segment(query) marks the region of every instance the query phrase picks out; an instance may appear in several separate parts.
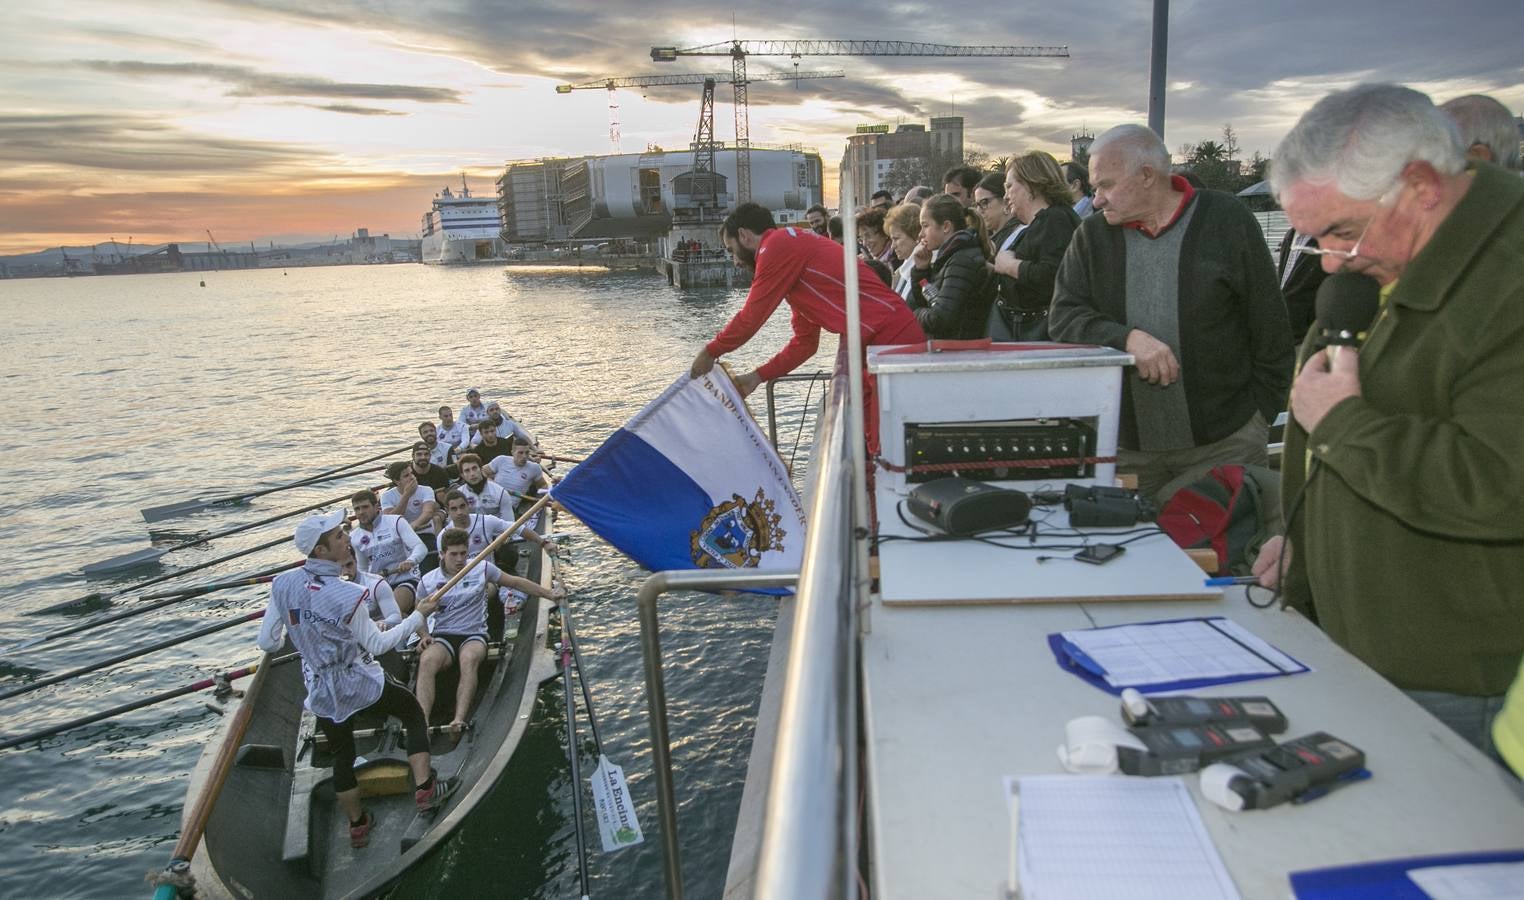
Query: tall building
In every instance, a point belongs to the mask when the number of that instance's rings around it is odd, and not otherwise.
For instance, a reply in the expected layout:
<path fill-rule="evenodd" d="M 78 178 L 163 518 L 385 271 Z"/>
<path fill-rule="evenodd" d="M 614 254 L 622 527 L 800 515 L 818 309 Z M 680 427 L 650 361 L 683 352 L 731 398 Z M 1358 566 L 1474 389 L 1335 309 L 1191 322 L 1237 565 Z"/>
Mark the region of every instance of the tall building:
<path fill-rule="evenodd" d="M 963 143 L 964 119 L 958 116 L 932 117 L 928 126 L 918 124 L 902 124 L 892 130 L 890 125 L 861 125 L 847 139 L 848 145 L 840 166 L 843 177 L 850 171 L 854 181 L 853 197 L 839 195 L 838 207 L 866 205 L 874 192 L 884 188 L 896 163 L 902 161 L 921 161 L 928 174 L 933 166 L 961 162 L 964 150 Z M 926 176 L 932 180 L 941 175 L 940 171 Z M 901 190 L 912 185 L 900 185 Z M 941 186 L 927 184 L 935 189 Z"/>
<path fill-rule="evenodd" d="M 1071 147 L 1070 160 L 1083 159 L 1088 159 L 1089 150 L 1096 137 L 1086 129 L 1082 128 L 1079 132 L 1071 136 L 1070 143 Z"/>

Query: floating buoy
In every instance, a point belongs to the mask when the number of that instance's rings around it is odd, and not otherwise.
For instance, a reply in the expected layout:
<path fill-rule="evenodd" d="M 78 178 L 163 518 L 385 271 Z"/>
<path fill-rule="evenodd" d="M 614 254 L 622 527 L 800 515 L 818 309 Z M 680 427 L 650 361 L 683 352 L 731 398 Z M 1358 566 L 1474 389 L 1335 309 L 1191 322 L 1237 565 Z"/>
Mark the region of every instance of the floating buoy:
<path fill-rule="evenodd" d="M 204 280 L 199 283 L 200 287 L 204 288 L 206 286 L 206 282 Z"/>

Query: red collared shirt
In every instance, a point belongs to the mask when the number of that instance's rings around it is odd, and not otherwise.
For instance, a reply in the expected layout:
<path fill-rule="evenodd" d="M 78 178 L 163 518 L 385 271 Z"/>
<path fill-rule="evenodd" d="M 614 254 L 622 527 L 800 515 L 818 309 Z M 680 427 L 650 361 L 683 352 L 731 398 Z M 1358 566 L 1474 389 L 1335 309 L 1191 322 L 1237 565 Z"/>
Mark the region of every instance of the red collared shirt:
<path fill-rule="evenodd" d="M 1175 211 L 1167 223 L 1157 231 L 1152 231 L 1142 220 L 1136 220 L 1123 223 L 1122 227 L 1137 229 L 1150 239 L 1156 238 L 1175 224 L 1181 216 L 1194 195 L 1195 189 L 1184 177 L 1177 175 L 1172 175 L 1170 180 L 1172 189 L 1184 193 Z"/>

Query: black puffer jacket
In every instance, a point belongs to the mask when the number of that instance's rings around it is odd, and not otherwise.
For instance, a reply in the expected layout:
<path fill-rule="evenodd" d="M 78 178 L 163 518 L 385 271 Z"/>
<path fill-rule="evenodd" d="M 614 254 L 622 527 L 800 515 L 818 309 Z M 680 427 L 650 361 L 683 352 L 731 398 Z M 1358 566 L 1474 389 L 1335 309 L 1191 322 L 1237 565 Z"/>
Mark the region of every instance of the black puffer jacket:
<path fill-rule="evenodd" d="M 973 339 L 987 336 L 989 312 L 994 295 L 992 273 L 987 267 L 983 249 L 975 233 L 969 230 L 962 230 L 952 234 L 928 270 L 917 269 L 912 280 L 916 283 L 908 302 L 929 339 Z"/>

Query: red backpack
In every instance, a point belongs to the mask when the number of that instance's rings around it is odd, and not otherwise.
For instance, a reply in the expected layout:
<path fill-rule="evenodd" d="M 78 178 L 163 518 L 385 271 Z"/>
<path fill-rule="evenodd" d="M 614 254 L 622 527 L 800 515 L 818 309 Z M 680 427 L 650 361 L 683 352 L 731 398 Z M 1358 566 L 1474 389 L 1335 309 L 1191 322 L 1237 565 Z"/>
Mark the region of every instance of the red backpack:
<path fill-rule="evenodd" d="M 1164 505 L 1156 523 L 1183 549 L 1209 548 L 1215 551 L 1218 562 L 1217 575 L 1248 575 L 1262 544 L 1279 531 L 1279 473 L 1260 466 L 1223 465 L 1212 468 L 1206 476 L 1178 490 Z"/>

